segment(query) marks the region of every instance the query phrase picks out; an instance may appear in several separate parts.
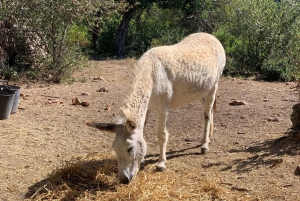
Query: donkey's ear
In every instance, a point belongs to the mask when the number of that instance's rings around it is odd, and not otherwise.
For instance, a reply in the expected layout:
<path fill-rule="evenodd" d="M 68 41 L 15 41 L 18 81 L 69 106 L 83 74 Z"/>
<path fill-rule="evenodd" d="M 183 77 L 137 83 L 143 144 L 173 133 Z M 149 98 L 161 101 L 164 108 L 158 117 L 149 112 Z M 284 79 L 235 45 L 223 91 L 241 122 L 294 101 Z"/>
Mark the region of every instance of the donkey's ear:
<path fill-rule="evenodd" d="M 100 130 L 106 131 L 115 132 L 118 126 L 118 124 L 106 123 L 99 123 L 91 121 L 85 121 L 86 125 L 96 128 L 98 128 Z"/>
<path fill-rule="evenodd" d="M 134 133 L 132 132 L 136 129 L 137 125 L 136 122 L 135 122 L 131 120 L 126 120 L 125 126 L 127 131 L 130 133 Z"/>
<path fill-rule="evenodd" d="M 135 119 L 133 114 L 128 108 L 124 109 L 124 107 L 122 110 L 124 114 L 126 120 L 125 124 L 126 130 L 130 133 L 134 133 L 132 132 L 136 129 L 137 125 L 135 121 L 133 120 Z"/>

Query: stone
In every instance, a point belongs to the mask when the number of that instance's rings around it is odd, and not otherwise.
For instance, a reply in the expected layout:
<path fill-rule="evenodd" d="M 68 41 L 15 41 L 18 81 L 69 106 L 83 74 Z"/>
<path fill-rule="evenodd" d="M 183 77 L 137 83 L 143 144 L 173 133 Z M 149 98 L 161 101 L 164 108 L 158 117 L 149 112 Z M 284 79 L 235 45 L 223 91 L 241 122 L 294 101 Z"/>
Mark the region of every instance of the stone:
<path fill-rule="evenodd" d="M 108 92 L 108 89 L 105 87 L 101 87 L 101 88 L 96 91 L 98 92 Z"/>
<path fill-rule="evenodd" d="M 230 105 L 234 106 L 247 105 L 248 103 L 244 101 L 239 101 L 235 100 L 231 102 L 230 101 Z"/>
<path fill-rule="evenodd" d="M 272 121 L 277 122 L 279 121 L 279 118 L 276 116 L 272 117 L 270 117 L 269 116 L 268 121 Z"/>
<path fill-rule="evenodd" d="M 297 168 L 298 174 L 300 174 L 300 165 L 298 165 Z"/>
<path fill-rule="evenodd" d="M 81 105 L 85 107 L 89 106 L 90 105 L 88 101 L 84 101 L 80 103 L 82 104 Z"/>
<path fill-rule="evenodd" d="M 87 92 L 82 92 L 81 95 L 84 96 L 90 96 L 91 94 Z"/>
<path fill-rule="evenodd" d="M 72 99 L 72 105 L 81 105 L 81 101 L 77 98 L 73 98 L 75 99 Z"/>
<path fill-rule="evenodd" d="M 110 111 L 111 110 L 111 106 L 110 105 L 106 105 L 104 109 L 105 110 Z"/>

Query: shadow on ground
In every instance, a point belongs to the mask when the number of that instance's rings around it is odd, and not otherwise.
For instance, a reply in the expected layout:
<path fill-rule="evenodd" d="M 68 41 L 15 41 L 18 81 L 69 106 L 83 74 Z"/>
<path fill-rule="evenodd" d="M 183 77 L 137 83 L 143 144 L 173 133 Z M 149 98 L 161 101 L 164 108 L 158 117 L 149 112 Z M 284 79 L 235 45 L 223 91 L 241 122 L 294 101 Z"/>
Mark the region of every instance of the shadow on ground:
<path fill-rule="evenodd" d="M 283 162 L 282 156 L 286 155 L 290 155 L 292 156 L 300 154 L 300 131 L 296 130 L 290 130 L 285 133 L 285 135 L 279 138 L 275 139 L 268 140 L 262 143 L 258 143 L 245 149 L 233 149 L 228 152 L 233 153 L 249 153 L 253 155 L 245 159 L 238 159 L 234 160 L 232 164 L 222 169 L 222 171 L 234 171 L 238 173 L 253 171 L 251 170 L 257 168 L 261 166 L 268 166 L 271 168 L 282 162 Z M 296 170 L 294 174 L 299 174 Z"/>
<path fill-rule="evenodd" d="M 197 155 L 201 155 L 200 150 L 201 145 L 197 145 L 197 146 L 187 148 L 179 150 L 177 150 L 166 152 L 166 156 L 167 160 L 172 160 L 170 159 L 186 156 Z M 141 170 L 143 170 L 145 166 L 152 164 L 158 163 L 159 154 L 150 154 L 146 156 L 144 161 L 143 162 L 141 166 Z M 198 149 L 197 150 L 196 152 L 190 152 L 190 151 L 194 149 Z M 187 153 L 183 153 L 187 151 L 188 151 Z M 154 158 L 156 159 L 153 159 Z"/>
<path fill-rule="evenodd" d="M 90 193 L 96 193 L 96 191 L 115 191 L 115 186 L 118 182 L 115 175 L 117 172 L 117 163 L 115 159 L 93 160 L 89 161 L 85 161 L 80 159 L 75 159 L 77 160 L 68 161 L 63 167 L 53 171 L 47 178 L 40 181 L 29 187 L 28 191 L 25 195 L 25 199 L 34 200 L 48 200 L 57 199 L 63 201 L 72 201 L 81 196 L 84 192 L 88 191 Z"/>

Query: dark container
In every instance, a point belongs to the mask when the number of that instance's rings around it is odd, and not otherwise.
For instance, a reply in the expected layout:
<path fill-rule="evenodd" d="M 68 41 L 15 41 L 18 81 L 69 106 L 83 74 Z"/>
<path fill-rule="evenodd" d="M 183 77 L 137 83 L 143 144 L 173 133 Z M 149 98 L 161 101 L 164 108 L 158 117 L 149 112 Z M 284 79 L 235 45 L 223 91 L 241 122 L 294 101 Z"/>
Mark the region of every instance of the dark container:
<path fill-rule="evenodd" d="M 17 86 L 13 85 L 9 85 L 10 90 L 14 91 L 15 93 L 13 104 L 11 111 L 12 115 L 13 114 L 17 112 L 20 96 L 20 94 L 21 88 Z"/>
<path fill-rule="evenodd" d="M 15 92 L 15 94 L 12 108 L 11 109 L 11 113 L 13 114 L 17 112 L 19 101 L 20 97 L 21 87 L 13 85 L 9 85 L 8 81 L 4 80 L 0 80 L 0 82 L 5 83 L 7 84 L 5 85 L 0 85 L 0 88 L 3 88 L 11 90 Z"/>
<path fill-rule="evenodd" d="M 12 108 L 14 102 L 15 92 L 4 87 L 0 87 L 0 120 L 6 119 L 10 117 L 11 112 Z"/>

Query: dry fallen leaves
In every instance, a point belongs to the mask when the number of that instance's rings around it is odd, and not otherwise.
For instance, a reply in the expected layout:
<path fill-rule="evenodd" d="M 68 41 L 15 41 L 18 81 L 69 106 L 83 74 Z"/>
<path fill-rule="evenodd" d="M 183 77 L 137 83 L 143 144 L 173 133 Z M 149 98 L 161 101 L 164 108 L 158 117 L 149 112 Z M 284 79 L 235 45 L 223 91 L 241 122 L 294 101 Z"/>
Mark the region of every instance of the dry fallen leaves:
<path fill-rule="evenodd" d="M 111 111 L 109 110 L 111 110 L 111 106 L 110 105 L 106 105 L 104 109 L 105 110 Z"/>
<path fill-rule="evenodd" d="M 45 102 L 48 104 L 55 104 L 59 105 L 60 104 L 64 104 L 62 103 L 64 102 L 59 99 L 49 99 Z"/>
<path fill-rule="evenodd" d="M 73 98 L 75 99 L 72 99 L 72 105 L 81 105 L 85 107 L 89 106 L 90 105 L 89 101 L 81 101 L 77 98 Z"/>
<path fill-rule="evenodd" d="M 281 158 L 277 159 L 274 159 L 272 163 L 271 168 L 272 168 L 282 163 L 283 163 L 283 159 Z"/>
<path fill-rule="evenodd" d="M 20 98 L 21 96 L 24 100 L 28 100 L 29 95 L 26 95 L 22 93 L 20 93 Z"/>
<path fill-rule="evenodd" d="M 75 99 L 72 99 L 72 105 L 81 105 L 81 101 L 77 98 L 73 98 Z"/>
<path fill-rule="evenodd" d="M 84 96 L 90 96 L 91 94 L 87 92 L 82 92 L 81 95 Z"/>

